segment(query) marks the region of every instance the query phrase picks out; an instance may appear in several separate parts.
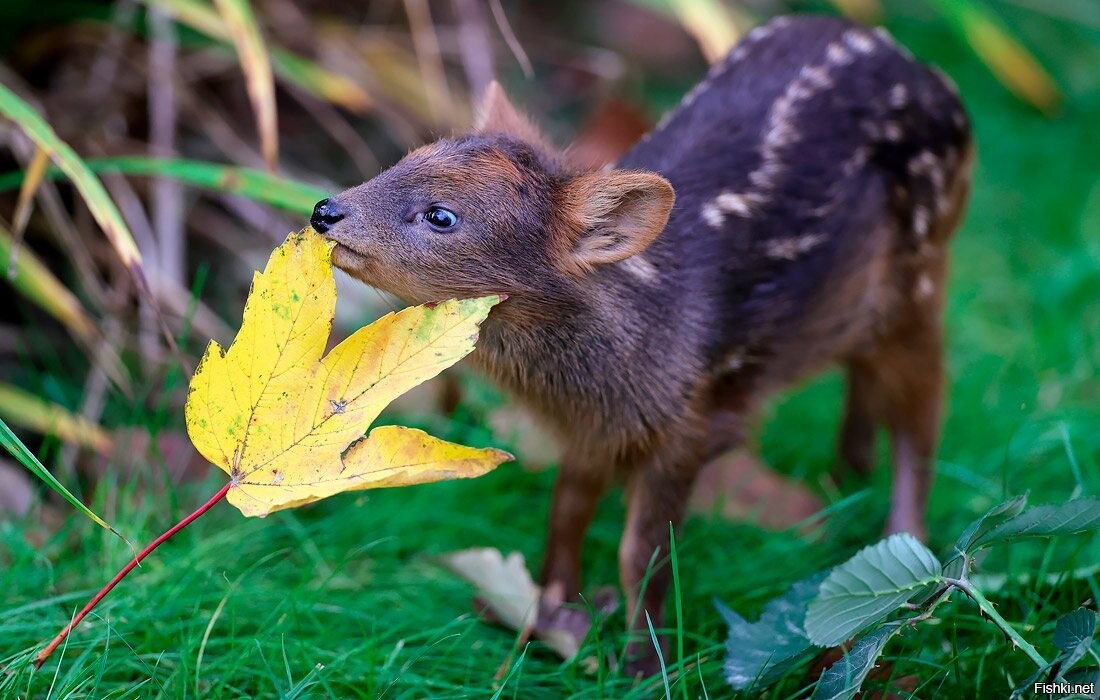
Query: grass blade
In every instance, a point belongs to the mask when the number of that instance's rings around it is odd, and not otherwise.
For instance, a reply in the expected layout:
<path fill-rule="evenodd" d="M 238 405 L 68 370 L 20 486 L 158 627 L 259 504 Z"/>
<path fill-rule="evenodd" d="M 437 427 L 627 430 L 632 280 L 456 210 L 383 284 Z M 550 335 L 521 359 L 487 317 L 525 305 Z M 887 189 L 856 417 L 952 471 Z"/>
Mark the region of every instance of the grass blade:
<path fill-rule="evenodd" d="M 132 235 L 115 205 L 99 181 L 70 146 L 60 139 L 46 121 L 27 103 L 0 82 L 0 114 L 15 122 L 19 127 L 62 170 L 77 189 L 97 222 L 103 230 L 122 261 L 128 269 L 135 270 L 140 268 L 141 256 Z"/>
<path fill-rule="evenodd" d="M 134 281 L 139 293 L 147 298 L 158 320 L 167 344 L 182 366 L 186 365 L 149 286 L 142 268 L 142 258 L 133 236 L 115 204 L 101 183 L 71 147 L 59 138 L 43 117 L 21 98 L 0 82 L 0 114 L 13 121 L 65 174 L 81 196 L 93 217 L 102 229 Z"/>
<path fill-rule="evenodd" d="M 7 269 L 7 279 L 23 296 L 58 320 L 77 338 L 87 344 L 93 343 L 97 336 L 96 327 L 79 300 L 33 253 L 25 249 L 16 255 L 16 242 L 11 234 L 0 227 L 0 267 Z"/>
<path fill-rule="evenodd" d="M 225 193 L 237 194 L 299 215 L 308 216 L 318 200 L 327 196 L 331 193 L 316 186 L 270 174 L 261 170 L 186 159 L 135 156 L 91 159 L 84 162 L 92 172 L 144 176 L 161 176 L 177 179 L 190 185 Z M 24 176 L 24 170 L 0 175 L 0 192 L 18 187 Z M 47 178 L 56 178 L 63 174 L 57 168 L 49 168 L 46 173 Z"/>
<path fill-rule="evenodd" d="M 749 23 L 739 16 L 727 5 L 715 0 L 668 0 L 671 9 L 682 25 L 696 40 L 708 62 L 712 64 L 722 59 L 740 38 L 743 29 Z"/>
<path fill-rule="evenodd" d="M 651 642 L 654 646 L 658 660 L 664 687 L 665 696 L 666 700 L 671 700 L 671 692 L 667 669 L 661 648 L 660 642 L 657 636 L 650 616 L 647 610 L 645 615 Z"/>
<path fill-rule="evenodd" d="M 880 0 L 829 0 L 832 5 L 844 15 L 854 20 L 868 24 L 875 24 L 883 17 L 883 9 Z"/>
<path fill-rule="evenodd" d="M 113 448 L 112 438 L 104 429 L 81 416 L 76 415 L 62 407 L 9 384 L 0 383 L 0 419 L 5 419 L 14 424 L 42 434 L 54 435 L 63 440 L 79 444 L 102 454 L 109 454 Z"/>
<path fill-rule="evenodd" d="M 1053 79 L 1026 47 L 1022 45 L 994 15 L 975 2 L 958 2 L 954 0 L 930 0 L 950 24 L 967 42 L 1003 85 L 1019 97 L 1046 113 L 1054 112 L 1061 105 L 1062 95 Z"/>
<path fill-rule="evenodd" d="M 21 187 L 12 221 L 12 228 L 17 250 L 19 241 L 21 241 L 31 213 L 34 197 L 41 183 L 45 170 L 49 163 L 49 155 L 47 151 L 40 147 L 35 149 L 34 154 L 27 168 L 25 177 Z M 16 257 L 13 253 L 12 261 Z"/>
<path fill-rule="evenodd" d="M 273 172 L 277 171 L 278 151 L 278 133 L 274 85 L 270 58 L 256 19 L 247 0 L 214 0 L 222 17 L 238 56 L 246 79 L 247 89 L 255 114 L 263 155 L 269 170 Z"/>
<path fill-rule="evenodd" d="M 315 62 L 283 49 L 271 48 L 271 58 L 274 69 L 279 76 L 288 82 L 324 100 L 359 114 L 363 114 L 373 109 L 373 101 L 366 91 L 351 78 L 323 67 Z"/>
<path fill-rule="evenodd" d="M 78 298 L 29 250 L 22 250 L 16 255 L 17 243 L 11 235 L 0 227 L 0 269 L 7 268 L 7 280 L 26 298 L 59 321 L 95 360 L 99 361 L 107 375 L 123 393 L 129 394 L 132 388 L 128 373 L 116 349 L 104 343 L 98 327 Z"/>
<path fill-rule="evenodd" d="M 269 56 L 273 70 L 280 78 L 300 89 L 321 99 L 358 113 L 365 113 L 373 107 L 373 101 L 365 90 L 357 83 L 347 76 L 333 71 L 312 60 L 278 47 L 271 47 Z M 226 26 L 215 10 L 209 6 L 192 0 L 141 0 L 148 5 L 155 5 L 172 16 L 179 22 L 212 39 L 227 42 L 232 41 Z"/>
<path fill-rule="evenodd" d="M 161 535 L 137 554 L 127 565 L 120 570 L 50 642 L 46 647 L 37 654 L 33 663 L 39 669 L 52 654 L 68 637 L 73 628 L 91 612 L 101 600 L 145 558 L 161 545 L 224 499 L 232 483 L 225 484 L 220 490 L 203 505 Z"/>
<path fill-rule="evenodd" d="M 0 418 L 0 444 L 18 461 L 63 498 L 97 524 L 125 540 L 113 527 L 88 508 L 59 482 L 42 464 L 37 458 L 11 430 L 4 421 Z"/>

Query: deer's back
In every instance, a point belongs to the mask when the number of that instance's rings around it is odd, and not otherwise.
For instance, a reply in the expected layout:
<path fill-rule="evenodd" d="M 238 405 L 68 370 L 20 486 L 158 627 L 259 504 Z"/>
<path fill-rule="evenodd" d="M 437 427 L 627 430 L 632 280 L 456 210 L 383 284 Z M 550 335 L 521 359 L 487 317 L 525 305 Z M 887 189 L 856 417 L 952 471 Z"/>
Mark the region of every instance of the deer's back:
<path fill-rule="evenodd" d="M 671 180 L 678 198 L 667 228 L 644 255 L 668 294 L 702 306 L 708 319 L 704 354 L 709 363 L 729 362 L 735 368 L 754 357 L 763 360 L 813 342 L 824 356 L 868 333 L 876 315 L 890 314 L 894 261 L 943 242 L 933 240 L 936 219 L 948 208 L 949 187 L 969 145 L 969 124 L 955 92 L 937 73 L 918 63 L 885 34 L 831 18 L 799 17 L 778 19 L 750 33 L 662 123 L 620 161 L 619 167 L 655 170 Z"/>

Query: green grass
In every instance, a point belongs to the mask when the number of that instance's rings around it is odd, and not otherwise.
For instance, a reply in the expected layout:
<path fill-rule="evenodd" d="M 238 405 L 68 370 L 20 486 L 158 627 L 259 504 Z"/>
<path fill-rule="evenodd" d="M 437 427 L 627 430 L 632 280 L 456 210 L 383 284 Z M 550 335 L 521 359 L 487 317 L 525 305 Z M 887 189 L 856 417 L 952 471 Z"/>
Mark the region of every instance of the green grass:
<path fill-rule="evenodd" d="M 158 551 L 103 603 L 41 671 L 34 673 L 28 659 L 130 556 L 125 544 L 76 515 L 40 546 L 27 543 L 34 522 L 0 525 L 0 697 L 123 697 L 650 698 L 666 694 L 661 675 L 638 684 L 609 670 L 606 660 L 623 649 L 621 611 L 581 653 L 602 660 L 594 675 L 580 663 L 562 664 L 535 643 L 515 654 L 501 684 L 493 676 L 514 649 L 515 635 L 480 622 L 470 609 L 470 588 L 432 563 L 433 555 L 475 545 L 522 551 L 536 570 L 541 555 L 552 473 L 531 474 L 511 464 L 479 480 L 345 496 L 308 508 L 250 521 L 221 506 Z M 1100 494 L 1100 108 L 1100 36 L 1025 14 L 1023 39 L 1057 49 L 1057 55 L 1040 54 L 1068 90 L 1064 114 L 1049 120 L 1017 102 L 943 28 L 914 19 L 897 26 L 899 37 L 921 57 L 932 58 L 955 77 L 974 116 L 980 155 L 970 215 L 954 243 L 948 320 L 952 388 L 930 517 L 933 549 L 945 548 L 969 520 L 1005 496 L 1030 490 L 1032 503 L 1064 500 L 1074 493 Z M 667 622 L 675 650 L 682 634 L 684 658 L 666 658 L 671 697 L 729 697 L 721 676 L 724 630 L 710 600 L 716 597 L 748 616 L 796 579 L 839 562 L 881 534 L 890 477 L 883 468 L 868 485 L 846 484 L 827 524 L 808 537 L 704 518 L 692 518 L 676 541 L 678 599 Z M 969 603 L 956 599 L 938 609 L 938 622 L 905 633 L 886 649 L 894 679 L 916 676 L 918 698 L 1002 697 L 1034 670 Z M 990 555 L 983 570 L 996 576 L 986 592 L 1024 636 L 1046 652 L 1057 615 L 1100 596 L 1097 575 L 1046 577 L 1100 561 L 1098 537 L 1015 545 Z M 775 402 L 762 424 L 759 443 L 767 461 L 817 488 L 831 464 L 840 395 L 839 378 L 830 375 Z M 105 480 L 91 506 L 137 543 L 149 540 L 220 487 L 214 474 L 206 483 L 168 491 Z M 588 540 L 585 581 L 592 586 L 616 581 L 615 555 L 623 509 L 617 494 L 606 499 Z M 430 425 L 439 435 L 482 445 L 488 438 L 476 406 Z M 73 388 L 56 385 L 65 365 L 59 355 L 26 380 L 44 396 L 72 398 Z M 804 685 L 798 673 L 765 697 L 788 697 Z M 163 416 L 144 417 L 155 430 Z M 143 415 L 131 407 L 119 419 Z"/>

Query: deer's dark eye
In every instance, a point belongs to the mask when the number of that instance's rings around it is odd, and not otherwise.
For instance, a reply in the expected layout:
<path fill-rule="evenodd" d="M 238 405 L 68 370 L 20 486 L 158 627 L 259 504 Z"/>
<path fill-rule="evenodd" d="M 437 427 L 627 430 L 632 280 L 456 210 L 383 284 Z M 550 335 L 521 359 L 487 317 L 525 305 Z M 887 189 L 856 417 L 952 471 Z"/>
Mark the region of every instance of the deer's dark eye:
<path fill-rule="evenodd" d="M 458 217 L 454 212 L 444 207 L 438 206 L 433 206 L 426 211 L 424 215 L 424 220 L 435 229 L 443 231 L 451 229 L 458 224 Z"/>

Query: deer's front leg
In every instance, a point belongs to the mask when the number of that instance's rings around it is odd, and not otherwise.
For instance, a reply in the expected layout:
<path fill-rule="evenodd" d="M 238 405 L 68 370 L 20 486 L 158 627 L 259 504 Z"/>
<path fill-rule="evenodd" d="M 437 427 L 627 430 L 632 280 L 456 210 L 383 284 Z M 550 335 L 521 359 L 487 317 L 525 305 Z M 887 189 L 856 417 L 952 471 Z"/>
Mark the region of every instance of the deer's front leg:
<path fill-rule="evenodd" d="M 541 630 L 558 630 L 570 632 L 580 642 L 587 633 L 591 621 L 586 610 L 565 606 L 580 602 L 581 570 L 581 554 L 585 534 L 608 484 L 607 477 L 594 471 L 576 467 L 567 459 L 563 464 L 554 488 L 549 521 L 549 538 L 541 575 L 542 589 L 537 626 Z"/>
<path fill-rule="evenodd" d="M 678 528 L 685 514 L 686 506 L 698 468 L 695 463 L 678 470 L 654 464 L 634 474 L 628 484 L 628 507 L 625 528 L 619 551 L 620 580 L 626 597 L 627 630 L 630 635 L 625 661 L 627 674 L 653 675 L 660 670 L 659 659 L 648 629 L 647 612 L 655 630 L 664 627 L 664 614 L 671 573 L 666 561 L 669 549 L 670 527 Z M 663 636 L 659 638 L 667 662 L 667 644 Z"/>

